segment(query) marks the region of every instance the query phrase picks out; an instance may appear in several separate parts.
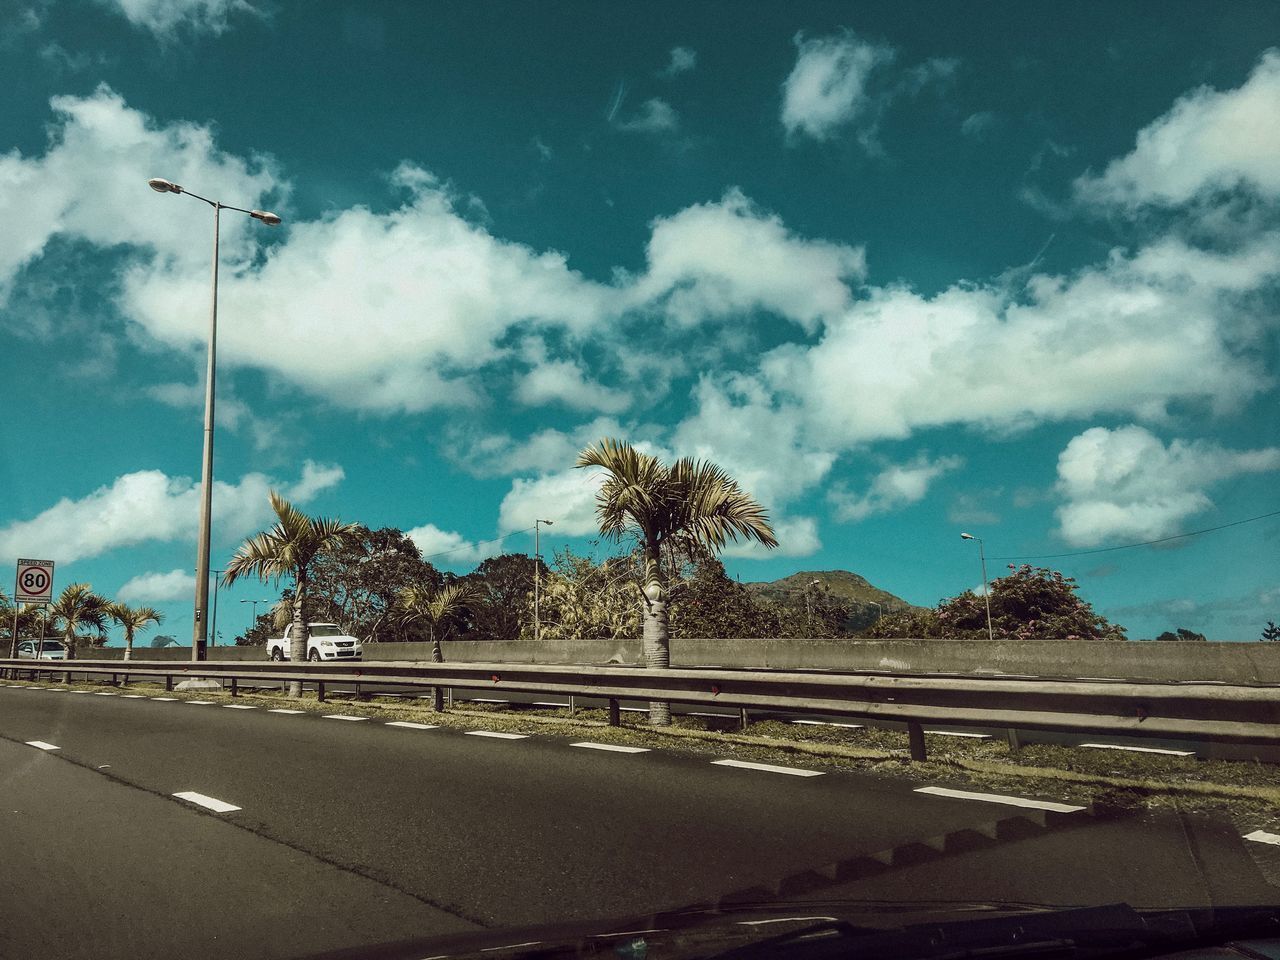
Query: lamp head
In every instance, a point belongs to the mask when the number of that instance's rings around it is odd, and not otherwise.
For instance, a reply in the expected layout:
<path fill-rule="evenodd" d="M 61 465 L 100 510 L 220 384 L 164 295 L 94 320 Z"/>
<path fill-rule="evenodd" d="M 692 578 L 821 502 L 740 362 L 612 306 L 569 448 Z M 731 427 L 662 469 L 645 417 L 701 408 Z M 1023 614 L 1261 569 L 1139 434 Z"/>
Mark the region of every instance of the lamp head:
<path fill-rule="evenodd" d="M 249 216 L 271 226 L 279 225 L 282 221 L 281 217 L 269 211 L 255 210 L 251 210 Z"/>
<path fill-rule="evenodd" d="M 162 178 L 151 178 L 148 182 L 149 186 L 158 193 L 183 193 L 183 187 Z"/>
<path fill-rule="evenodd" d="M 968 533 L 961 533 L 961 539 L 968 540 L 972 540 L 976 538 Z"/>

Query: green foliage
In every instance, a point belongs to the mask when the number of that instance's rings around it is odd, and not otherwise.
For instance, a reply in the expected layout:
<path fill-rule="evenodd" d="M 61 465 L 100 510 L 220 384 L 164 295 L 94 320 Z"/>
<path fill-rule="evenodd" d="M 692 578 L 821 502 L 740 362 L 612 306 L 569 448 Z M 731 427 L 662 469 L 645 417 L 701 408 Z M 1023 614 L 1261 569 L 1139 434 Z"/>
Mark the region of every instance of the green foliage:
<path fill-rule="evenodd" d="M 669 625 L 671 635 L 678 638 L 745 638 L 778 637 L 780 628 L 778 611 L 765 601 L 758 600 L 749 589 L 727 577 L 722 562 L 706 552 L 691 566 L 691 575 L 672 590 L 673 599 Z"/>
<path fill-rule="evenodd" d="M 1093 611 L 1091 606 L 1077 595 L 1076 581 L 1060 572 L 1024 564 L 1019 566 L 1010 565 L 1011 574 L 990 583 L 990 610 L 992 630 L 997 638 L 1021 640 L 1044 639 L 1084 639 L 1125 640 L 1123 628 L 1111 624 Z M 943 634 L 948 637 L 981 639 L 986 633 L 986 605 L 982 597 L 970 590 L 938 605 L 937 614 Z"/>
<path fill-rule="evenodd" d="M 943 627 L 936 610 L 914 608 L 887 614 L 874 622 L 861 632 L 861 636 L 872 639 L 908 638 L 921 639 L 940 639 L 944 637 Z"/>
<path fill-rule="evenodd" d="M 430 641 L 433 645 L 432 659 L 436 662 L 443 662 L 441 641 L 456 634 L 466 622 L 469 607 L 479 598 L 479 590 L 475 584 L 462 581 L 455 581 L 439 588 L 423 587 L 408 587 L 397 597 L 394 612 L 395 619 L 402 625 L 422 624 L 426 627 Z"/>
<path fill-rule="evenodd" d="M 519 638 L 524 627 L 532 622 L 534 582 L 535 570 L 540 568 L 544 583 L 548 572 L 545 564 L 523 554 L 512 553 L 486 559 L 471 573 L 462 579 L 475 587 L 476 596 L 469 608 L 470 620 L 467 626 L 467 635 L 476 640 L 514 640 Z"/>
<path fill-rule="evenodd" d="M 1179 627 L 1175 632 L 1165 631 L 1156 637 L 1156 641 L 1182 641 L 1207 642 L 1207 637 L 1203 634 Z"/>
<path fill-rule="evenodd" d="M 1268 621 L 1266 626 L 1263 630 L 1261 636 L 1261 640 L 1265 642 L 1275 642 L 1280 641 L 1280 628 L 1272 621 Z"/>
<path fill-rule="evenodd" d="M 110 604 L 106 599 L 94 593 L 88 583 L 72 583 L 67 586 L 47 610 L 48 625 L 53 630 L 61 632 L 61 638 L 66 646 L 68 659 L 74 659 L 78 644 L 86 642 L 94 646 L 102 646 L 106 640 L 105 630 Z M 86 635 L 80 633 L 87 628 L 93 632 Z"/>
<path fill-rule="evenodd" d="M 540 607 L 541 635 L 543 639 L 612 639 L 637 637 L 640 630 L 640 593 L 638 587 L 639 565 L 633 557 L 610 558 L 597 565 L 587 557 L 577 556 L 567 549 L 557 553 L 542 584 Z M 533 629 L 531 620 L 522 633 L 523 639 L 532 639 Z"/>

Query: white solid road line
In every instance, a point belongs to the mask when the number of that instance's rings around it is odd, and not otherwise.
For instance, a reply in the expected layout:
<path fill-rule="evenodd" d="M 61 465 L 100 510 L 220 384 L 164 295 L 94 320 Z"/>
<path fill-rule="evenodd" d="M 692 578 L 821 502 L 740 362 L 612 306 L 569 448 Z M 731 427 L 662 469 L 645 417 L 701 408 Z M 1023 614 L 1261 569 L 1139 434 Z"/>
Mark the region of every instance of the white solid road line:
<path fill-rule="evenodd" d="M 1243 836 L 1243 839 L 1275 845 L 1280 845 L 1280 835 L 1270 833 L 1260 830 L 1256 830 Z"/>
<path fill-rule="evenodd" d="M 431 725 L 407 721 L 389 721 L 384 725 L 421 730 L 439 729 L 439 725 Z"/>
<path fill-rule="evenodd" d="M 348 715 L 324 715 L 324 719 L 332 719 L 352 721 L 364 721 L 368 719 L 367 717 Z"/>
<path fill-rule="evenodd" d="M 803 777 L 814 777 L 823 775 L 823 772 L 804 769 L 778 766 L 752 762 L 727 759 L 712 761 L 713 765 L 718 765 L 751 770 L 789 775 Z"/>
<path fill-rule="evenodd" d="M 266 710 L 270 713 L 292 715 L 299 715 L 304 713 L 305 711 L 296 709 L 276 708 Z"/>
<path fill-rule="evenodd" d="M 1116 745 L 1100 743 L 1083 743 L 1078 745 L 1083 748 L 1104 749 L 1187 757 L 1194 756 L 1194 751 L 1188 751 L 1158 748 L 1123 745 Z"/>
<path fill-rule="evenodd" d="M 239 704 L 223 704 L 222 706 L 225 708 L 241 710 L 248 710 L 257 709 L 257 707 L 253 705 Z"/>
<path fill-rule="evenodd" d="M 648 748 L 643 748 L 602 743 L 588 742 L 579 742 L 570 744 L 573 747 L 585 748 L 604 751 L 632 754 L 650 752 Z"/>
<path fill-rule="evenodd" d="M 964 791 L 938 787 L 918 788 L 913 792 L 956 799 L 964 799 L 998 803 L 1018 807 L 1065 813 L 1077 812 L 1086 809 L 1082 806 L 1046 801 L 1035 800 L 1012 796 Z"/>
<path fill-rule="evenodd" d="M 499 739 L 512 740 L 525 739 L 528 735 L 515 734 L 502 732 L 477 730 L 478 731 L 465 731 L 466 735 L 471 735 Z"/>
<path fill-rule="evenodd" d="M 187 801 L 218 813 L 224 813 L 241 810 L 242 808 L 218 799 L 192 791 L 185 791 L 173 794 L 174 797 Z"/>
<path fill-rule="evenodd" d="M 60 749 L 58 746 L 39 740 L 25 742 L 30 746 L 46 751 L 56 750 Z"/>
<path fill-rule="evenodd" d="M 992 739 L 992 735 L 979 733 L 959 732 L 932 730 L 924 730 L 923 733 L 934 735 L 973 739 Z"/>
<path fill-rule="evenodd" d="M 150 699 L 154 701 L 167 702 L 176 702 L 178 698 L 168 697 L 151 697 Z"/>

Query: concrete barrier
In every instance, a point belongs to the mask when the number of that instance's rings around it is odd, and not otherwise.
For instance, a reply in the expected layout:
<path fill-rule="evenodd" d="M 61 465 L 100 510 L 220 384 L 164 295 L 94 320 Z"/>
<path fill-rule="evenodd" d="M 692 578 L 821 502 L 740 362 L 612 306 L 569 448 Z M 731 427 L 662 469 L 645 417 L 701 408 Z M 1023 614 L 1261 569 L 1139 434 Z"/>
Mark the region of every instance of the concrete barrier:
<path fill-rule="evenodd" d="M 1149 680 L 1209 680 L 1233 683 L 1280 683 L 1280 644 L 1251 642 L 1032 641 L 697 639 L 671 640 L 672 666 L 789 670 L 821 669 L 842 672 L 870 671 Z M 500 662 L 531 664 L 643 664 L 639 639 L 616 640 L 498 641 L 446 641 L 442 648 L 449 663 Z M 431 661 L 430 643 L 371 643 L 364 646 L 364 658 L 370 661 Z M 266 660 L 265 647 L 220 646 L 209 650 L 212 661 Z M 135 646 L 136 659 L 190 660 L 190 647 L 154 649 Z M 80 651 L 84 659 L 120 659 L 124 651 L 119 647 Z"/>

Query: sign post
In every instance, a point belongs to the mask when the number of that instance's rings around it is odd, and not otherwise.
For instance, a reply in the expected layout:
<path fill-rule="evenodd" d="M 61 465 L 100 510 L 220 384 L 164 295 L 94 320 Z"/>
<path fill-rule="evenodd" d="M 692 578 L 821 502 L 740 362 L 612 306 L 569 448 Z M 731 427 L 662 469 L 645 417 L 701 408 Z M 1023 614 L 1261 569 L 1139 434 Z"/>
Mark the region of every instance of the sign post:
<path fill-rule="evenodd" d="M 9 659 L 17 658 L 18 630 L 18 612 L 21 604 L 35 604 L 43 606 L 49 604 L 52 598 L 54 567 L 54 561 L 26 559 L 17 560 L 14 595 L 14 615 Z"/>

